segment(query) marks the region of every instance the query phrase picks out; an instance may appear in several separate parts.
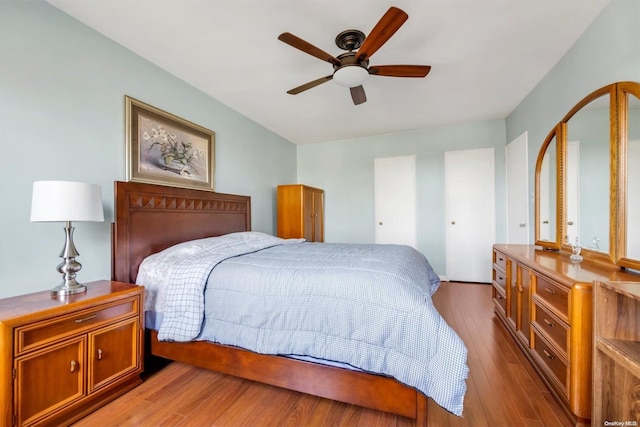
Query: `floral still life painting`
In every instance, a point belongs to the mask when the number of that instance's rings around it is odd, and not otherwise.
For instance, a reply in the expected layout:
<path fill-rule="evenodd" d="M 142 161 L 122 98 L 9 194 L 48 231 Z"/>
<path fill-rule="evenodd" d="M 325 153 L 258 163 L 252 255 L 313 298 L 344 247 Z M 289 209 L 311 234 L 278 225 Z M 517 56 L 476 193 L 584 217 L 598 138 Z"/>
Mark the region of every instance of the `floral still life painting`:
<path fill-rule="evenodd" d="M 145 104 L 127 97 L 127 130 L 128 178 L 133 181 L 148 182 L 191 188 L 213 190 L 213 144 L 214 135 L 211 131 Z"/>
<path fill-rule="evenodd" d="M 205 154 L 206 140 L 194 138 L 184 134 L 178 130 L 164 127 L 151 119 L 141 116 L 140 120 L 139 133 L 141 138 L 140 169 L 148 172 L 166 175 L 176 174 L 183 177 L 201 180 L 205 180 L 206 164 Z"/>

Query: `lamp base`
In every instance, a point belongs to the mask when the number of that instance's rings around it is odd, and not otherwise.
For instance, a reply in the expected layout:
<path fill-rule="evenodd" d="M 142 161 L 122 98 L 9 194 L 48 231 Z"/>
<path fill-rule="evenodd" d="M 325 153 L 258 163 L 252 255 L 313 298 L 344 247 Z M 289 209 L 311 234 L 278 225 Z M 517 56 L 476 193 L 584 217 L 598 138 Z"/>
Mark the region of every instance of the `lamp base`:
<path fill-rule="evenodd" d="M 76 274 L 82 267 L 80 263 L 75 260 L 75 257 L 79 255 L 73 242 L 73 235 L 74 227 L 71 226 L 71 222 L 67 221 L 65 229 L 65 244 L 59 256 L 63 258 L 63 262 L 58 265 L 57 269 L 63 276 L 63 283 L 52 289 L 51 293 L 53 297 L 63 296 L 86 292 L 87 287 L 79 283 L 75 280 Z"/>
<path fill-rule="evenodd" d="M 87 288 L 85 285 L 79 283 L 74 279 L 72 280 L 68 280 L 56 287 L 51 290 L 51 296 L 63 296 L 81 293 L 86 292 Z"/>

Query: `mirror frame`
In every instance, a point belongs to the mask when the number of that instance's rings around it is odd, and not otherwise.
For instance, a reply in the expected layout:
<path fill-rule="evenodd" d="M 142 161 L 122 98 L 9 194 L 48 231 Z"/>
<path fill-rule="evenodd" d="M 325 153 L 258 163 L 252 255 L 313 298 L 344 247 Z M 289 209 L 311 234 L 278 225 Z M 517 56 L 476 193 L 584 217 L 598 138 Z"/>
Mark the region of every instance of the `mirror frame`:
<path fill-rule="evenodd" d="M 617 244 L 615 254 L 615 263 L 623 267 L 631 268 L 640 270 L 640 260 L 630 258 L 626 257 L 627 227 L 627 160 L 628 138 L 628 96 L 634 96 L 640 100 L 640 83 L 634 82 L 618 82 L 616 94 L 617 98 L 616 108 L 619 113 L 617 122 L 616 137 L 619 142 L 616 152 L 612 154 L 615 159 L 616 165 L 618 182 L 615 203 L 617 207 L 616 216 L 616 222 L 618 226 L 615 232 Z"/>
<path fill-rule="evenodd" d="M 617 84 L 615 83 L 600 88 L 592 92 L 575 105 L 562 119 L 561 123 L 565 125 L 565 133 L 562 135 L 563 139 L 563 147 L 567 146 L 568 133 L 567 128 L 569 120 L 585 107 L 595 100 L 609 94 L 609 123 L 610 183 L 609 212 L 609 247 L 608 252 L 599 252 L 582 247 L 581 253 L 584 257 L 606 263 L 614 263 L 616 251 L 616 235 L 617 231 L 615 218 L 617 217 L 617 204 L 615 200 L 618 193 L 617 153 L 619 145 L 616 130 L 617 117 L 616 88 Z M 561 249 L 571 252 L 572 248 L 570 244 L 565 241 L 563 232 L 561 241 Z M 567 193 L 566 180 L 563 175 L 562 189 L 563 195 Z M 566 209 L 564 209 L 562 219 L 563 227 L 567 219 L 565 215 Z M 565 152 L 564 165 L 566 169 L 566 154 Z"/>
<path fill-rule="evenodd" d="M 567 123 L 575 114 L 595 99 L 609 94 L 610 138 L 609 152 L 610 156 L 609 238 L 609 247 L 608 254 L 582 248 L 584 258 L 608 264 L 614 264 L 620 267 L 640 270 L 640 259 L 626 258 L 626 247 L 627 237 L 626 233 L 627 181 L 628 112 L 628 96 L 632 95 L 640 99 L 640 82 L 625 81 L 614 83 L 601 87 L 585 97 L 573 107 L 551 131 L 541 146 L 536 163 L 535 178 L 535 245 L 550 249 L 571 252 L 571 246 L 564 241 L 566 214 L 566 184 L 565 173 L 566 169 Z M 539 241 L 540 231 L 540 181 L 540 172 L 543 158 L 554 136 L 557 144 L 556 217 L 556 242 Z"/>
<path fill-rule="evenodd" d="M 564 157 L 563 136 L 565 128 L 562 123 L 558 123 L 549 133 L 545 139 L 540 150 L 536 161 L 535 174 L 535 245 L 550 249 L 557 250 L 561 248 L 562 237 L 564 233 L 563 223 L 561 221 L 565 209 L 564 194 L 561 187 L 562 187 L 565 160 Z M 540 240 L 540 177 L 543 160 L 549 146 L 555 137 L 556 145 L 556 178 L 555 182 L 556 188 L 556 208 L 555 217 L 552 213 L 550 216 L 555 218 L 556 225 L 555 230 L 555 241 Z"/>

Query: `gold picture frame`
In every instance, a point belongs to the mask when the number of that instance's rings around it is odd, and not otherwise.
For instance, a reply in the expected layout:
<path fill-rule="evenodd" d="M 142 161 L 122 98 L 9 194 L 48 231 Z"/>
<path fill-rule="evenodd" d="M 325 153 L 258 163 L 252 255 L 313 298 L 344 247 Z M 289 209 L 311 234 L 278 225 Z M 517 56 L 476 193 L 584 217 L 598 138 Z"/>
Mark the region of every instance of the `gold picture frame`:
<path fill-rule="evenodd" d="M 141 182 L 179 187 L 214 191 L 215 147 L 215 132 L 125 95 L 126 161 L 126 177 L 128 181 Z"/>

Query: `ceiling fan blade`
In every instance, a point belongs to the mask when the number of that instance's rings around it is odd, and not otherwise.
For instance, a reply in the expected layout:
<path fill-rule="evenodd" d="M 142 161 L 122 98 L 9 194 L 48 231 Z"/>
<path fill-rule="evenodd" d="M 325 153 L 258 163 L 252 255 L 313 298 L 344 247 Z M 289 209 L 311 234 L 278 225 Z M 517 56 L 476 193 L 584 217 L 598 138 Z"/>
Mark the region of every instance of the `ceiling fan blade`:
<path fill-rule="evenodd" d="M 370 75 L 399 77 L 412 77 L 416 78 L 425 77 L 430 72 L 431 66 L 413 65 L 382 65 L 380 66 L 371 66 L 368 71 Z"/>
<path fill-rule="evenodd" d="M 286 32 L 279 35 L 278 39 L 287 44 L 308 54 L 320 59 L 331 63 L 335 65 L 340 65 L 340 61 L 328 53 L 318 48 L 294 35 L 290 33 Z"/>
<path fill-rule="evenodd" d="M 295 95 L 312 88 L 333 79 L 333 75 L 329 75 L 324 77 L 323 77 L 307 83 L 287 91 L 288 94 Z"/>
<path fill-rule="evenodd" d="M 364 89 L 362 85 L 359 86 L 350 88 L 350 91 L 354 105 L 358 105 L 363 103 L 367 101 L 366 95 Z"/>
<path fill-rule="evenodd" d="M 364 61 L 371 57 L 403 24 L 408 18 L 408 14 L 397 7 L 390 7 L 380 20 L 371 31 L 362 44 L 358 52 L 358 61 Z"/>

